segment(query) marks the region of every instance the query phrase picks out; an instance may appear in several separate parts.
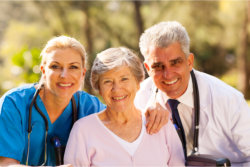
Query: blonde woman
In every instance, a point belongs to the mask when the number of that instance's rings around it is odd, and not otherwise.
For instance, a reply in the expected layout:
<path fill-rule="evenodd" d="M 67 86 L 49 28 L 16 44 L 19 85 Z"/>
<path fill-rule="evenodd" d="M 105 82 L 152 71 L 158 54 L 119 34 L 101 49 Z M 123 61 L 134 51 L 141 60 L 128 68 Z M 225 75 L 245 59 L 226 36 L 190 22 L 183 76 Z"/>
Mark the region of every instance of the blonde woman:
<path fill-rule="evenodd" d="M 77 110 L 78 119 L 106 108 L 97 98 L 82 91 L 78 91 L 84 79 L 85 71 L 86 53 L 84 47 L 76 39 L 64 36 L 60 36 L 49 40 L 41 54 L 42 58 L 41 68 L 42 76 L 39 84 L 28 84 L 11 90 L 1 97 L 0 102 L 0 165 L 18 164 L 35 165 L 35 166 L 42 165 L 53 166 L 57 164 L 57 161 L 61 161 L 59 156 L 58 149 L 62 151 L 66 144 L 73 122 L 73 110 Z"/>

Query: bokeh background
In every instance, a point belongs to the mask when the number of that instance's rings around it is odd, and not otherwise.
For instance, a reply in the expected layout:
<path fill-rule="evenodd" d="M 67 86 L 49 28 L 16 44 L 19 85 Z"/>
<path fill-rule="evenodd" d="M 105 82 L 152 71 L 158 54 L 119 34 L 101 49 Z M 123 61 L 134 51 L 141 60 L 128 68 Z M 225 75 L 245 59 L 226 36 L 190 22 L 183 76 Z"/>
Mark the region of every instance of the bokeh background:
<path fill-rule="evenodd" d="M 191 42 L 191 50 L 195 55 L 195 68 L 204 72 L 214 75 L 239 90 L 242 91 L 246 98 L 250 100 L 250 50 L 249 46 L 250 42 L 250 1 L 231 0 L 205 1 L 130 1 L 44 1 L 31 0 L 27 1 L 0 1 L 0 96 L 10 89 L 24 83 L 38 82 L 40 77 L 40 52 L 50 38 L 61 35 L 71 36 L 79 40 L 85 47 L 88 53 L 89 69 L 97 53 L 109 47 L 125 46 L 136 51 L 141 59 L 143 59 L 139 51 L 138 42 L 141 33 L 147 28 L 158 22 L 163 21 L 175 20 L 181 22 L 186 28 L 190 36 Z M 89 72 L 87 72 L 84 89 L 88 92 L 94 94 L 89 83 Z"/>

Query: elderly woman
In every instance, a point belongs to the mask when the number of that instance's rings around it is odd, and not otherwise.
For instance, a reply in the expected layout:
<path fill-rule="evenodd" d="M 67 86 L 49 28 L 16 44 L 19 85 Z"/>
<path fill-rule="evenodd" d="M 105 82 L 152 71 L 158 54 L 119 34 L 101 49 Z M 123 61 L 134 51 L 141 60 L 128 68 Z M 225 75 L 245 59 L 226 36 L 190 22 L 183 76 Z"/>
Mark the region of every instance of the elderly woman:
<path fill-rule="evenodd" d="M 80 118 L 104 109 L 105 107 L 97 98 L 82 91 L 78 91 L 83 82 L 86 69 L 85 70 L 86 55 L 84 47 L 78 41 L 73 38 L 63 36 L 53 38 L 49 41 L 41 53 L 42 59 L 41 68 L 42 74 L 41 79 L 39 84 L 28 84 L 8 91 L 0 100 L 0 165 L 18 164 L 35 165 L 45 165 L 52 166 L 56 165 L 56 160 L 61 162 L 59 150 L 63 150 L 67 142 L 72 125 L 74 115 Z"/>
<path fill-rule="evenodd" d="M 140 82 L 144 79 L 144 73 L 143 66 L 138 57 L 128 49 L 124 48 L 110 48 L 97 55 L 92 67 L 91 76 L 92 87 L 96 89 L 103 98 L 107 106 L 102 112 L 80 119 L 74 126 L 71 132 L 65 153 L 64 162 L 77 166 L 169 166 L 184 166 L 184 159 L 182 147 L 176 131 L 171 122 L 166 124 L 157 134 L 151 135 L 145 133 L 145 119 L 141 111 L 136 108 L 134 104 L 134 98 L 140 86 Z"/>

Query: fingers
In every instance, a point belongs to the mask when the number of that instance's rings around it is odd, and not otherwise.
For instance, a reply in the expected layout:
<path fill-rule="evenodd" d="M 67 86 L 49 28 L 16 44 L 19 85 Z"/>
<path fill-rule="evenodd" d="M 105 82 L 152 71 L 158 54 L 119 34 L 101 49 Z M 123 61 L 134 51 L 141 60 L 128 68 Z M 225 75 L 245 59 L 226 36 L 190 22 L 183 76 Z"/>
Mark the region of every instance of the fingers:
<path fill-rule="evenodd" d="M 149 108 L 146 113 L 145 116 L 146 114 L 147 123 L 146 125 L 147 131 L 150 135 L 151 134 L 159 132 L 160 129 L 168 122 L 169 112 L 169 111 L 165 109 L 158 103 L 157 102 L 154 108 Z"/>
<path fill-rule="evenodd" d="M 147 121 L 146 125 L 147 133 L 152 134 L 152 133 L 151 129 L 155 121 L 156 116 L 156 112 L 155 108 L 149 108 L 145 114 L 146 118 L 146 123 Z"/>
<path fill-rule="evenodd" d="M 151 133 L 152 134 L 157 133 L 160 129 L 162 126 L 160 126 L 162 121 L 161 122 L 162 118 L 162 113 L 159 113 L 159 111 L 156 115 L 156 117 L 153 125 L 150 131 Z"/>

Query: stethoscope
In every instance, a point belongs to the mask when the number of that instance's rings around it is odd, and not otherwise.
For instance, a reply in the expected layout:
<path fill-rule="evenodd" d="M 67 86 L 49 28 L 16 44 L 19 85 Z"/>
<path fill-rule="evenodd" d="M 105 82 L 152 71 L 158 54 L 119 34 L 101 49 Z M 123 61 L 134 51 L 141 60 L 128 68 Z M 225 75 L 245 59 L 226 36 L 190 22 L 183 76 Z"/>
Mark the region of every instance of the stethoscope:
<path fill-rule="evenodd" d="M 36 102 L 37 97 L 42 88 L 44 88 L 44 84 L 41 84 L 37 89 L 32 99 L 31 103 L 29 107 L 28 127 L 28 144 L 26 161 L 26 165 L 28 165 L 29 156 L 30 142 L 30 135 L 32 131 L 31 121 L 32 115 L 32 108 L 34 104 L 35 108 L 42 117 L 45 123 L 45 129 L 46 127 L 45 136 L 44 157 L 44 162 L 39 166 L 44 166 L 47 160 L 47 143 L 48 125 L 48 120 L 44 114 L 39 108 Z M 72 105 L 72 111 L 73 109 L 72 115 L 73 117 L 72 122 L 72 126 L 77 119 L 77 111 L 76 102 L 74 98 L 74 96 L 73 95 L 71 99 Z M 61 146 L 60 141 L 57 137 L 53 137 L 52 139 L 55 149 L 59 148 Z M 56 156 L 56 165 L 61 165 L 62 163 L 62 159 L 61 154 L 57 155 Z M 56 152 L 57 154 L 57 151 Z"/>
<path fill-rule="evenodd" d="M 198 150 L 199 148 L 198 143 L 199 143 L 198 139 L 199 133 L 199 125 L 200 109 L 200 104 L 199 91 L 197 81 L 194 73 L 193 70 L 190 72 L 193 85 L 194 102 L 194 133 L 193 144 L 193 148 L 191 154 L 198 154 Z M 155 100 L 158 92 L 158 88 L 156 88 L 155 91 Z M 183 140 L 181 140 L 184 149 L 184 146 L 185 148 Z M 186 158 L 186 155 L 185 156 Z"/>

